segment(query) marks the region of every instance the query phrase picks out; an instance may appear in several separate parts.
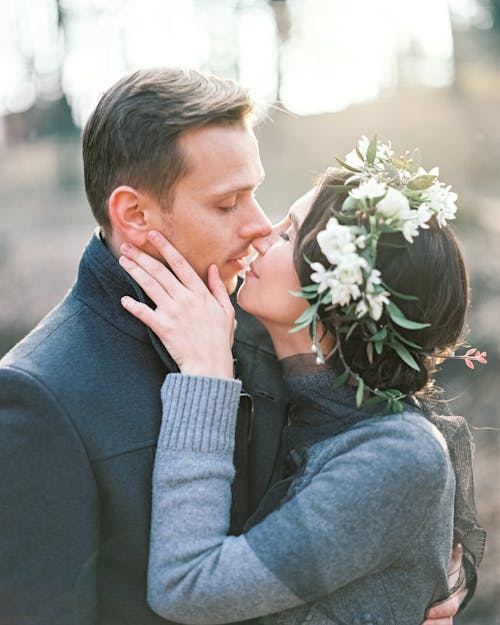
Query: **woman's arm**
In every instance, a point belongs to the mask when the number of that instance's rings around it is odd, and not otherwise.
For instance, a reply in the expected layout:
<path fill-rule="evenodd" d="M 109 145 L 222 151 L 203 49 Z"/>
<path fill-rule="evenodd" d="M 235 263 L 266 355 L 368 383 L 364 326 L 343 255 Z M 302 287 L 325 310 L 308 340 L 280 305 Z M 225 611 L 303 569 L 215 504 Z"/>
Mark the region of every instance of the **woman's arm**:
<path fill-rule="evenodd" d="M 376 428 L 360 427 L 303 489 L 246 534 L 238 537 L 227 536 L 228 529 L 234 428 L 239 388 L 237 381 L 169 374 L 161 391 L 165 415 L 159 441 L 153 481 L 152 532 L 148 584 L 150 606 L 163 617 L 182 623 L 211 624 L 243 620 L 279 611 L 323 597 L 360 576 L 376 572 L 391 562 L 419 531 L 445 488 L 437 477 L 446 475 L 444 453 L 430 435 L 418 431 L 411 441 L 397 435 L 398 427 Z"/>
<path fill-rule="evenodd" d="M 182 623 L 216 624 L 242 620 L 280 610 L 301 603 L 258 559 L 243 537 L 227 536 L 231 498 L 231 483 L 234 476 L 233 457 L 235 423 L 241 385 L 239 381 L 171 374 L 166 378 L 162 391 L 164 413 L 154 470 L 151 539 L 148 579 L 148 600 L 152 608 L 163 617 Z"/>

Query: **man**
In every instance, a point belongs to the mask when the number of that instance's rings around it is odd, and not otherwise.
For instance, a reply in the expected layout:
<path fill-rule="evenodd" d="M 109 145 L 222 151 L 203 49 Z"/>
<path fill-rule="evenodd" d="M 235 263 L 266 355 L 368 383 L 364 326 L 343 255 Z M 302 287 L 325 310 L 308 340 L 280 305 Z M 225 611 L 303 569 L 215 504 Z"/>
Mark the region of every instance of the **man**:
<path fill-rule="evenodd" d="M 266 235 L 271 225 L 253 196 L 264 175 L 251 123 L 252 103 L 244 89 L 232 82 L 181 69 L 141 70 L 123 78 L 104 94 L 83 131 L 84 179 L 89 202 L 100 228 L 84 251 L 75 285 L 61 304 L 3 359 L 0 374 L 0 536 L 0 623 L 7 625 L 150 625 L 164 623 L 146 604 L 146 574 L 149 532 L 151 470 L 161 418 L 160 387 L 165 375 L 177 367 L 155 336 L 120 306 L 122 295 L 146 298 L 117 263 L 120 245 L 126 241 L 154 254 L 146 238 L 151 229 L 161 230 L 204 278 L 211 263 L 216 263 L 227 289 L 232 291 L 254 238 Z M 232 529 L 238 533 L 271 481 L 286 405 L 279 367 L 265 332 L 252 318 L 240 311 L 235 347 L 236 369 L 250 394 L 242 397 L 238 424 Z"/>

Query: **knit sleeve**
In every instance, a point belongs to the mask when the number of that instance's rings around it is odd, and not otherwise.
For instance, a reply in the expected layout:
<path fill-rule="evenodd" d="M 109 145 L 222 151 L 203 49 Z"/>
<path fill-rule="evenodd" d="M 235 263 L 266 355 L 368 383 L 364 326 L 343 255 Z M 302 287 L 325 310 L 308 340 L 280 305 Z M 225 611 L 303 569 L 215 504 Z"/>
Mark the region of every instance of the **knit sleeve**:
<path fill-rule="evenodd" d="M 248 619 L 299 605 L 302 601 L 287 589 L 281 581 L 263 565 L 248 544 L 244 536 L 228 536 L 231 498 L 231 483 L 234 477 L 233 456 L 235 427 L 241 383 L 237 381 L 175 374 L 169 374 L 162 388 L 163 418 L 153 476 L 152 522 L 148 579 L 148 603 L 158 615 L 176 622 L 213 625 Z"/>
<path fill-rule="evenodd" d="M 151 606 L 161 616 L 180 623 L 213 624 L 239 621 L 285 610 L 327 595 L 358 577 L 375 572 L 387 566 L 421 529 L 430 510 L 439 504 L 448 480 L 445 451 L 429 433 L 418 432 L 412 437 L 401 436 L 397 427 L 359 427 L 343 437 L 335 453 L 333 440 L 324 463 L 309 474 L 307 470 L 293 486 L 295 492 L 285 503 L 242 536 L 228 536 L 231 482 L 233 477 L 232 445 L 239 390 L 238 382 L 170 374 L 162 390 L 164 418 L 154 470 L 151 548 L 148 581 L 148 599 Z"/>

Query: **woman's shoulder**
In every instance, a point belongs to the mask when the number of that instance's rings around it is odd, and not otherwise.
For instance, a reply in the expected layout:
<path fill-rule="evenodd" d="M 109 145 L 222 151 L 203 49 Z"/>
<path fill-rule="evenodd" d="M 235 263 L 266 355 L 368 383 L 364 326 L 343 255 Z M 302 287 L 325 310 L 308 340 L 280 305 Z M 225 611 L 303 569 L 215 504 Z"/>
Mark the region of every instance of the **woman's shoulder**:
<path fill-rule="evenodd" d="M 362 421 L 338 435 L 311 446 L 309 456 L 312 463 L 325 466 L 347 453 L 358 456 L 360 461 L 370 463 L 375 470 L 387 464 L 397 468 L 404 476 L 419 471 L 423 479 L 428 478 L 430 482 L 435 479 L 437 474 L 446 475 L 450 468 L 447 444 L 441 433 L 426 417 L 416 411 L 406 410 L 402 413 L 376 416 Z"/>

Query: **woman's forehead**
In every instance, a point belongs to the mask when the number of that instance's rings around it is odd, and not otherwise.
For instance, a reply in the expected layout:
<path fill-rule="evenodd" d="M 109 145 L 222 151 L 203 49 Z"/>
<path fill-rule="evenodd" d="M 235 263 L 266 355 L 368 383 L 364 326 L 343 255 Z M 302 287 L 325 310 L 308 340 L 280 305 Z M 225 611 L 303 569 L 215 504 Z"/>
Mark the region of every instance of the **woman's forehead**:
<path fill-rule="evenodd" d="M 295 201 L 292 205 L 290 209 L 290 215 L 296 219 L 292 220 L 296 222 L 300 225 L 303 221 L 308 213 L 310 209 L 318 187 L 314 187 Z"/>

